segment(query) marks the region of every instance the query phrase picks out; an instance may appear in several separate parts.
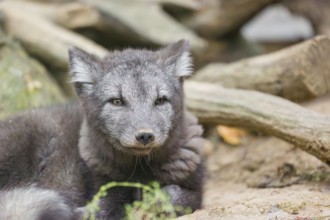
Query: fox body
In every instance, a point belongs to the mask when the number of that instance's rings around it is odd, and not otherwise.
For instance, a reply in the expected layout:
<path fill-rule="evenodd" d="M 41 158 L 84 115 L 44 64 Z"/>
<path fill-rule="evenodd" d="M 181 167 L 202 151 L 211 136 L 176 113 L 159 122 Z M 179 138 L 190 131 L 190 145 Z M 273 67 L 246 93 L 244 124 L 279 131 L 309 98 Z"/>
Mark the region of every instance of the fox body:
<path fill-rule="evenodd" d="M 173 203 L 184 207 L 190 207 L 194 210 L 200 208 L 202 199 L 203 165 L 199 150 L 203 143 L 201 136 L 202 130 L 194 117 L 185 111 L 183 96 L 183 77 L 191 74 L 191 63 L 188 43 L 183 40 L 156 51 L 127 49 L 123 51 L 116 51 L 102 59 L 77 48 L 71 48 L 69 52 L 71 77 L 79 98 L 79 103 L 48 109 L 35 110 L 0 123 L 0 211 L 0 217 L 12 218 L 13 206 L 9 205 L 21 195 L 37 194 L 41 209 L 31 211 L 31 219 L 51 219 L 49 216 L 56 216 L 52 219 L 79 219 L 79 213 L 76 208 L 84 205 L 100 186 L 111 181 L 125 181 L 147 183 L 155 180 L 160 182 L 164 191 L 168 193 Z M 98 214 L 99 219 L 118 219 L 124 216 L 123 204 L 132 202 L 140 197 L 137 189 L 117 187 L 109 190 L 107 196 L 100 201 L 101 210 Z M 33 198 L 28 204 L 33 204 Z"/>
<path fill-rule="evenodd" d="M 31 219 L 78 219 L 79 214 L 74 212 L 75 207 L 84 205 L 87 198 L 87 189 L 93 186 L 87 187 L 88 176 L 88 168 L 85 163 L 81 158 L 77 147 L 79 140 L 79 132 L 83 115 L 78 105 L 68 105 L 64 106 L 44 109 L 38 109 L 28 112 L 23 113 L 0 123 L 0 219 L 16 220 Z"/>

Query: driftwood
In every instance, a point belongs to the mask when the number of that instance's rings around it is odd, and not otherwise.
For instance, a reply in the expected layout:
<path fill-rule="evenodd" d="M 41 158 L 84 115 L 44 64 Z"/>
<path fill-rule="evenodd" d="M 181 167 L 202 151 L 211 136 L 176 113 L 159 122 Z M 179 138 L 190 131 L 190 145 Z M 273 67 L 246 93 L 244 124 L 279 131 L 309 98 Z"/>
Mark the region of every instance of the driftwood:
<path fill-rule="evenodd" d="M 22 12 L 26 12 L 31 13 L 58 24 L 66 28 L 71 29 L 94 27 L 100 26 L 101 21 L 101 17 L 98 11 L 91 7 L 87 5 L 76 2 L 64 3 L 59 4 L 59 3 L 27 1 L 18 1 L 12 0 L 11 2 L 7 1 L 5 7 L 10 7 L 22 10 Z"/>
<path fill-rule="evenodd" d="M 5 16 L 4 26 L 7 32 L 12 36 L 22 42 L 27 51 L 40 59 L 53 66 L 63 69 L 67 69 L 67 59 L 68 61 L 67 51 L 69 46 L 76 46 L 101 56 L 104 56 L 108 51 L 92 41 L 66 29 L 48 20 L 44 19 L 44 17 L 36 15 L 28 10 L 24 10 L 24 7 L 18 7 L 10 2 L 5 1 L 5 2 L 0 3 L 0 9 Z"/>
<path fill-rule="evenodd" d="M 327 0 L 312 0 L 314 1 L 306 0 L 284 0 L 283 3 L 288 7 L 291 12 L 304 16 L 310 20 L 317 34 L 324 34 L 330 36 L 330 2 Z"/>
<path fill-rule="evenodd" d="M 287 141 L 307 152 L 313 155 L 330 166 L 330 116 L 326 116 L 306 109 L 285 99 L 255 91 L 251 91 L 234 89 L 229 89 L 216 85 L 208 83 L 190 82 L 185 82 L 186 104 L 188 109 L 197 115 L 201 123 L 206 124 L 220 124 L 244 127 L 259 130 Z"/>
<path fill-rule="evenodd" d="M 132 42 L 133 40 L 153 45 L 162 45 L 177 41 L 179 39 L 183 38 L 190 41 L 191 49 L 194 51 L 202 51 L 207 45 L 206 41 L 205 41 L 190 30 L 176 21 L 161 9 L 161 5 L 156 2 L 150 1 L 139 1 L 117 0 L 107 1 L 109 0 L 81 0 L 89 5 L 93 6 L 101 12 L 105 20 L 103 29 L 107 29 L 114 30 L 119 33 L 130 38 Z"/>
<path fill-rule="evenodd" d="M 43 62 L 53 70 L 52 73 L 68 96 L 72 96 L 74 93 L 72 88 L 68 83 L 69 79 L 67 74 L 68 50 L 69 46 L 76 46 L 91 52 L 100 56 L 103 56 L 109 52 L 106 49 L 90 40 L 63 27 L 54 22 L 65 23 L 72 28 L 83 25 L 88 25 L 86 22 L 78 23 L 74 19 L 81 17 L 81 13 L 92 14 L 82 8 L 75 16 L 62 16 L 70 14 L 68 11 L 75 12 L 79 7 L 70 4 L 68 4 L 69 8 L 62 6 L 57 7 L 53 6 L 48 7 L 44 5 L 28 2 L 6 1 L 0 3 L 0 10 L 4 17 L 5 18 L 3 23 L 6 31 L 9 35 L 20 41 L 29 54 L 31 54 Z M 42 7 L 45 11 L 41 12 Z M 73 6 L 75 9 L 71 10 Z"/>
<path fill-rule="evenodd" d="M 142 1 L 148 3 L 157 3 L 163 5 L 168 4 L 178 8 L 183 8 L 188 10 L 192 10 L 194 11 L 203 9 L 203 2 L 194 0 L 179 0 L 181 1 L 173 0 L 139 0 L 137 1 Z"/>
<path fill-rule="evenodd" d="M 238 88 L 242 89 L 255 90 L 279 96 L 296 101 L 302 101 L 314 97 L 323 95 L 330 91 L 330 62 L 327 62 L 330 56 L 330 38 L 323 36 L 318 36 L 313 39 L 285 49 L 270 54 L 242 60 L 229 64 L 210 64 L 199 71 L 193 78 L 195 80 L 209 82 L 218 83 L 228 88 Z"/>
<path fill-rule="evenodd" d="M 263 131 L 292 143 L 330 165 L 330 118 L 305 109 L 284 99 L 254 91 L 226 89 L 218 85 L 194 82 L 187 82 L 185 88 L 187 98 L 186 102 L 189 109 L 197 115 L 203 124 L 222 124 L 246 127 Z M 263 81 L 262 88 L 270 87 L 274 92 L 268 92 L 288 98 L 301 100 L 305 97 L 317 96 L 328 91 L 330 81 L 326 75 L 330 69 L 327 62 L 323 62 L 329 57 L 328 53 L 330 49 L 328 37 L 318 37 L 313 40 L 275 53 L 230 64 L 225 68 L 232 69 L 231 74 L 236 77 L 235 72 L 249 71 L 250 78 L 257 81 L 257 76 L 264 76 L 270 81 Z M 4 23 L 7 32 L 21 41 L 29 52 L 47 63 L 60 68 L 65 69 L 67 65 L 67 49 L 71 44 L 101 56 L 105 55 L 108 51 L 97 44 L 59 25 L 65 23 L 57 17 L 59 8 L 47 8 L 56 11 L 51 13 L 37 12 L 24 7 L 10 6 L 13 1 L 0 2 L 0 9 L 5 16 Z M 101 12 L 107 20 L 103 26 L 118 20 L 121 27 L 128 28 L 138 36 L 156 44 L 164 44 L 182 37 L 189 39 L 194 49 L 204 47 L 205 41 L 181 26 L 162 12 L 159 3 L 151 4 L 144 2 L 130 2 L 130 7 L 126 7 L 128 1 L 84 0 Z M 255 11 L 251 15 L 273 0 L 241 0 L 231 1 L 221 6 L 228 9 L 228 5 L 243 7 L 245 11 Z M 235 80 L 241 83 L 248 80 L 246 75 Z M 254 10 L 244 6 L 248 1 Z M 66 27 L 75 28 L 82 24 L 76 24 Z M 88 25 L 99 25 L 98 20 Z M 260 3 L 258 7 L 252 6 L 256 2 Z M 256 83 L 253 89 L 259 89 Z M 156 24 L 151 20 L 157 20 Z M 303 90 L 304 95 L 299 94 Z M 212 82 L 217 81 L 211 78 Z M 162 28 L 165 32 L 160 32 Z"/>
<path fill-rule="evenodd" d="M 109 40 L 118 39 L 138 45 L 162 45 L 170 43 L 182 38 L 189 39 L 192 50 L 200 52 L 207 46 L 206 42 L 191 31 L 176 21 L 162 10 L 161 4 L 176 4 L 170 0 L 159 0 L 154 2 L 145 0 L 137 1 L 127 1 L 116 0 L 112 1 L 102 0 L 82 0 L 81 2 L 61 3 L 49 3 L 11 0 L 0 3 L 0 9 L 6 17 L 5 24 L 8 32 L 18 39 L 23 42 L 24 46 L 34 55 L 52 65 L 63 67 L 66 63 L 66 52 L 64 58 L 62 48 L 66 49 L 68 45 L 75 45 L 100 55 L 104 55 L 104 49 L 99 46 L 95 43 L 66 29 L 86 28 L 91 27 L 103 33 L 105 37 L 109 37 Z M 187 0 L 175 5 L 179 7 L 193 8 L 197 9 L 198 4 L 193 4 L 192 0 Z M 34 30 L 27 34 L 28 30 Z"/>
<path fill-rule="evenodd" d="M 276 0 L 218 0 L 214 1 L 210 1 L 209 8 L 201 10 L 192 17 L 192 18 L 185 21 L 186 25 L 204 37 L 211 38 L 218 38 L 238 30 L 244 24 L 263 8 Z"/>

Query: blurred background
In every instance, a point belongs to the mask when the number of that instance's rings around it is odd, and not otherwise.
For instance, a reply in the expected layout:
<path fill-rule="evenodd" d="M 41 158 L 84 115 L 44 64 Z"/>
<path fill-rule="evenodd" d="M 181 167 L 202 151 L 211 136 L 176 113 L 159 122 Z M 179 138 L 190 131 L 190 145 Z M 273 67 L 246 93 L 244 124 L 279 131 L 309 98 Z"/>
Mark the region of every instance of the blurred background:
<path fill-rule="evenodd" d="M 309 141 L 308 136 L 317 135 L 327 138 L 326 117 L 316 120 L 311 116 L 311 124 L 321 125 L 322 131 L 311 129 L 301 133 L 300 124 L 291 123 L 290 119 L 276 122 L 277 113 L 285 110 L 289 100 L 301 104 L 305 107 L 326 114 L 330 115 L 330 0 L 324 0 L 1 0 L 0 5 L 0 119 L 29 108 L 61 103 L 75 99 L 75 94 L 69 82 L 68 71 L 68 46 L 75 46 L 102 57 L 113 50 L 131 47 L 154 49 L 182 39 L 189 40 L 194 63 L 195 74 L 187 81 L 210 82 L 226 88 L 245 89 L 237 97 L 234 90 L 216 90 L 224 93 L 199 93 L 192 84 L 187 88 L 192 94 L 187 96 L 188 108 L 197 114 L 201 111 L 198 105 L 190 105 L 198 93 L 198 98 L 214 96 L 213 101 L 226 100 L 228 104 L 218 105 L 226 114 L 233 108 L 233 118 L 216 120 L 244 127 L 255 127 L 249 130 L 220 125 L 207 118 L 198 116 L 206 131 L 208 141 L 203 150 L 208 159 L 207 164 L 208 172 L 205 189 L 204 204 L 205 209 L 183 219 L 329 219 L 330 213 L 329 198 L 330 168 L 315 157 L 280 139 L 265 135 L 266 132 L 293 143 Z M 309 116 L 304 109 L 299 112 L 287 107 L 295 121 L 307 121 Z M 243 121 L 235 120 L 245 115 L 247 108 L 258 117 Z M 272 95 L 260 99 L 248 90 L 255 90 Z M 267 127 L 257 127 L 262 119 L 275 121 Z M 273 95 L 288 99 L 266 105 L 278 99 Z M 293 131 L 288 137 L 282 128 Z"/>
<path fill-rule="evenodd" d="M 67 72 L 67 49 L 71 44 L 101 56 L 112 50 L 130 47 L 141 48 L 156 48 L 183 38 L 190 41 L 196 72 L 207 64 L 215 62 L 226 63 L 249 57 L 271 52 L 307 39 L 319 34 L 330 34 L 329 28 L 330 16 L 329 10 L 330 4 L 327 0 L 284 0 L 280 1 L 272 0 L 80 0 L 5 0 L 0 2 L 0 19 L 1 23 L 0 36 L 1 47 L 0 54 L 0 118 L 18 110 L 61 101 L 74 96 L 72 89 L 68 83 Z"/>

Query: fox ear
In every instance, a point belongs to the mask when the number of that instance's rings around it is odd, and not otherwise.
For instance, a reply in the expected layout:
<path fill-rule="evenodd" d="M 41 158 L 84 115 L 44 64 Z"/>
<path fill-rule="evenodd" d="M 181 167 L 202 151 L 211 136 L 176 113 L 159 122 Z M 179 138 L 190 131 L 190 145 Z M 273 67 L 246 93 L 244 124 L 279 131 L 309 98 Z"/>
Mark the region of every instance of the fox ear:
<path fill-rule="evenodd" d="M 75 47 L 69 47 L 69 65 L 71 77 L 71 82 L 74 83 L 78 95 L 83 94 L 81 93 L 90 94 L 93 90 L 94 83 L 95 81 L 96 75 L 100 70 L 100 62 L 101 62 L 100 58 L 95 55 L 87 53 L 85 51 Z"/>
<path fill-rule="evenodd" d="M 176 77 L 181 78 L 186 76 L 190 76 L 193 70 L 192 67 L 192 61 L 189 50 L 189 42 L 186 40 L 181 40 L 177 42 L 172 44 L 171 44 L 164 48 L 160 50 L 161 56 L 160 54 L 160 59 L 163 64 L 165 68 L 166 72 L 168 72 L 175 75 Z"/>

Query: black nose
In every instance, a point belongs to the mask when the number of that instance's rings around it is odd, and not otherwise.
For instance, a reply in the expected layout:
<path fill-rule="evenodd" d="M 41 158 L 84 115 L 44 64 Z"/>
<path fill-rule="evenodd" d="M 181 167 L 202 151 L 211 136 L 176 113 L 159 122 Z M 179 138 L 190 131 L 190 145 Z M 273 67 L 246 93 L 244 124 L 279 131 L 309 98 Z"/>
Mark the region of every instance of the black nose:
<path fill-rule="evenodd" d="M 141 132 L 136 135 L 136 140 L 145 145 L 149 144 L 150 143 L 155 140 L 155 137 L 153 133 L 149 132 Z"/>

